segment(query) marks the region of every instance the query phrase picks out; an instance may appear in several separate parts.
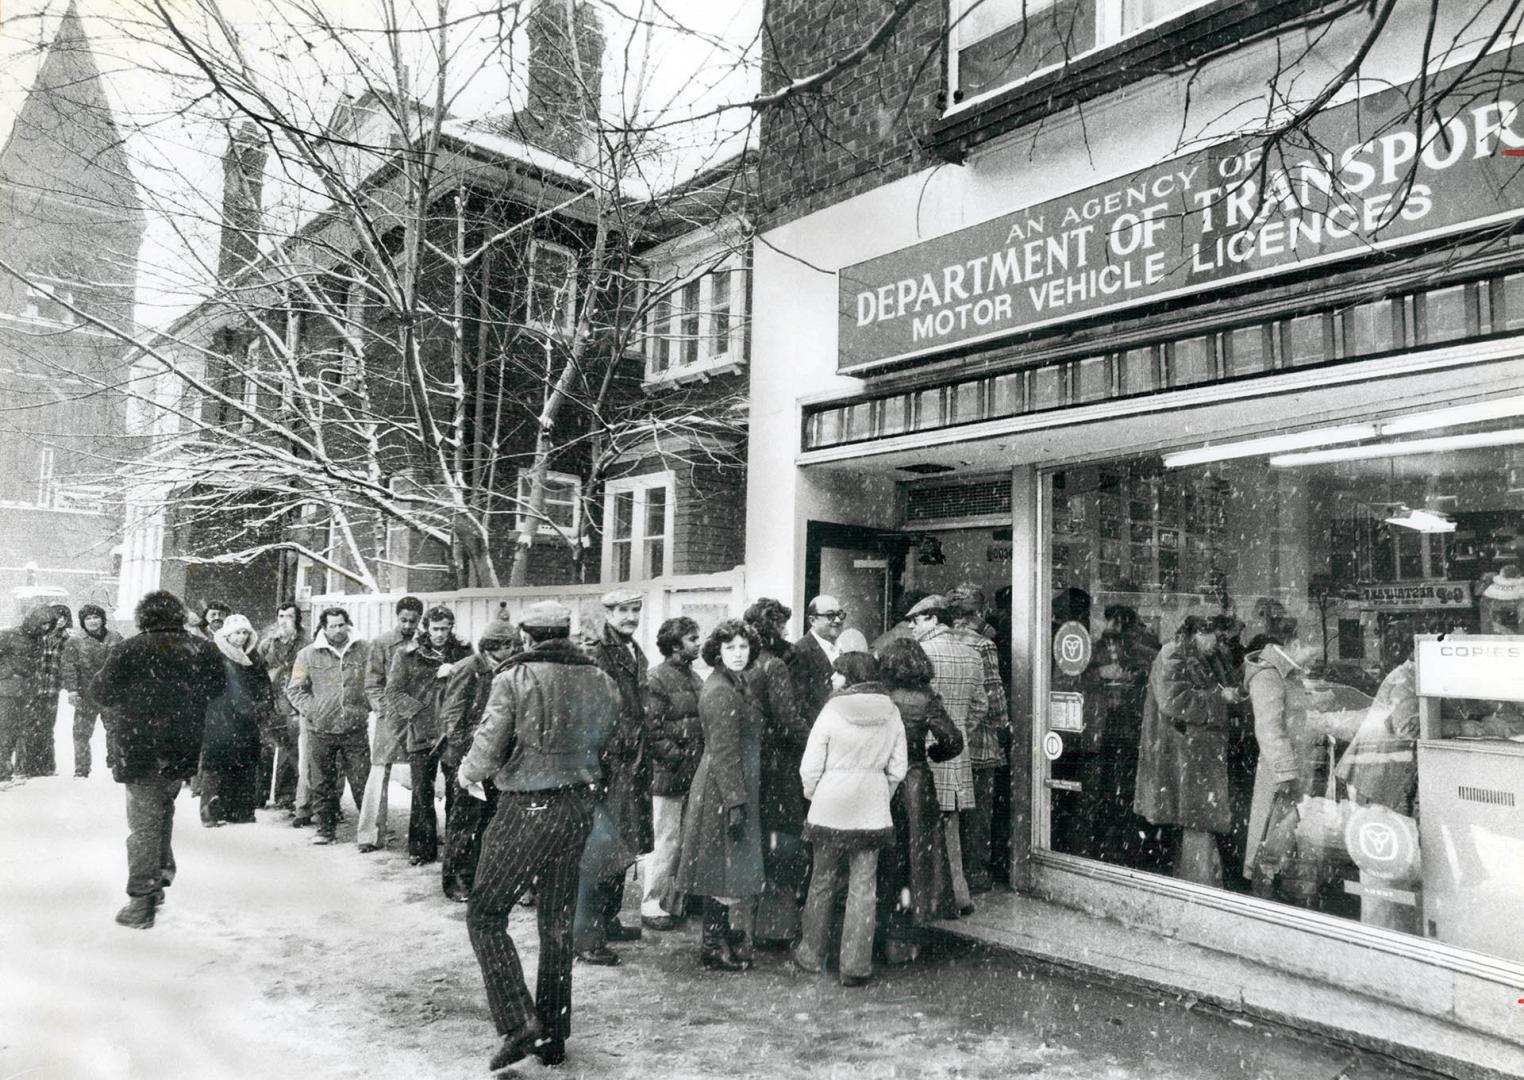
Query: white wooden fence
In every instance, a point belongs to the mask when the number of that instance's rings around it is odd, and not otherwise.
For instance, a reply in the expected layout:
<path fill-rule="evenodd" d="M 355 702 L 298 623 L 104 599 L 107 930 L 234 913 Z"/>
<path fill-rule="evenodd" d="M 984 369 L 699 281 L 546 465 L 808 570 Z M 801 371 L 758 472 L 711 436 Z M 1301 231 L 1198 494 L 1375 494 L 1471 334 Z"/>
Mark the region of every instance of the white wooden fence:
<path fill-rule="evenodd" d="M 716 574 L 673 576 L 621 584 L 644 594 L 645 602 L 637 638 L 653 662 L 657 657 L 655 643 L 656 631 L 665 619 L 682 615 L 693 618 L 705 633 L 723 619 L 740 615 L 747 604 L 744 568 Z M 442 604 L 455 614 L 457 636 L 473 645 L 488 623 L 502 611 L 516 623 L 523 609 L 539 600 L 555 599 L 572 609 L 572 631 L 574 635 L 584 626 L 597 627 L 604 612 L 599 598 L 615 586 L 607 584 L 587 584 L 414 593 L 427 609 Z M 395 604 L 405 593 L 380 594 L 329 594 L 313 596 L 305 606 L 304 625 L 315 631 L 317 614 L 329 606 L 343 607 L 351 616 L 357 637 L 370 640 L 395 625 Z"/>

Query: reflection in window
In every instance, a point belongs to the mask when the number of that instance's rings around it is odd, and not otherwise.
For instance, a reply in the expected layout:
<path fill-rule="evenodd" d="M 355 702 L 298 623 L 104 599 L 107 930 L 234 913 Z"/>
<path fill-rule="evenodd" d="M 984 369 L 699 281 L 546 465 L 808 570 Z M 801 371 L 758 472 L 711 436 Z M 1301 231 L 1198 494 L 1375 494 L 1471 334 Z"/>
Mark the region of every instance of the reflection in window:
<path fill-rule="evenodd" d="M 1172 386 L 1186 386 L 1206 381 L 1213 377 L 1213 337 L 1209 335 L 1175 341 L 1170 348 L 1170 373 Z"/>
<path fill-rule="evenodd" d="M 1455 878 L 1450 858 L 1412 858 L 1398 865 L 1309 847 L 1297 839 L 1296 800 L 1333 789 L 1338 800 L 1386 810 L 1418 842 L 1484 812 L 1454 795 L 1457 770 L 1481 773 L 1504 753 L 1517 769 L 1517 741 L 1524 741 L 1524 707 L 1508 701 L 1445 700 L 1426 739 L 1450 740 L 1451 757 L 1418 755 L 1419 718 L 1411 658 L 1417 634 L 1517 632 L 1524 602 L 1524 501 L 1505 479 L 1520 453 L 1515 446 L 1478 447 L 1453 441 L 1460 429 L 1439 429 L 1427 453 L 1392 456 L 1379 441 L 1341 446 L 1337 461 L 1310 457 L 1317 449 L 1168 468 L 1166 457 L 1140 456 L 1062 470 L 1050 476 L 1046 506 L 1050 625 L 1079 622 L 1093 635 L 1094 659 L 1079 673 L 1052 664 L 1050 729 L 1060 731 L 1065 751 L 1048 767 L 1052 850 L 1454 943 L 1518 961 L 1524 949 L 1516 934 L 1481 931 L 1499 903 L 1510 905 L 1510 926 L 1523 914 L 1524 867 L 1470 840 L 1472 824 L 1449 832 L 1480 872 Z M 1425 800 L 1416 802 L 1420 769 L 1447 769 Z M 1504 443 L 1524 436 L 1518 421 L 1497 421 L 1487 427 Z M 1059 712 L 1062 695 L 1077 695 L 1080 716 Z M 1507 827 L 1500 816 L 1480 833 Z"/>
<path fill-rule="evenodd" d="M 1128 394 L 1136 394 L 1150 392 L 1160 388 L 1155 350 L 1151 347 L 1129 349 L 1123 355 L 1123 393 Z"/>
<path fill-rule="evenodd" d="M 1267 370 L 1271 365 L 1265 329 L 1262 325 L 1236 328 L 1225 335 L 1225 350 L 1224 365 L 1225 373 L 1228 377 L 1247 375 Z"/>
<path fill-rule="evenodd" d="M 1421 295 L 1422 315 L 1422 340 L 1426 343 L 1439 343 L 1464 337 L 1467 332 L 1467 300 L 1469 288 L 1465 284 L 1428 291 Z"/>
<path fill-rule="evenodd" d="M 1104 400 L 1110 393 L 1107 358 L 1103 356 L 1081 359 L 1074 364 L 1075 403 Z"/>
<path fill-rule="evenodd" d="M 1013 415 L 1021 411 L 1023 407 L 1022 398 L 1022 375 L 1018 373 L 998 376 L 991 381 L 991 395 L 990 416 L 1001 417 Z"/>
<path fill-rule="evenodd" d="M 1326 347 L 1325 317 L 1320 314 L 1292 318 L 1287 325 L 1286 336 L 1286 357 L 1288 366 L 1298 366 L 1320 362 L 1332 353 Z"/>
<path fill-rule="evenodd" d="M 1064 369 L 1060 366 L 1049 366 L 1031 371 L 1031 409 L 1038 410 L 1057 408 L 1064 405 Z"/>
<path fill-rule="evenodd" d="M 1389 298 L 1355 306 L 1346 313 L 1346 351 L 1352 355 L 1365 355 L 1389 351 L 1396 347 L 1394 316 L 1395 305 Z"/>

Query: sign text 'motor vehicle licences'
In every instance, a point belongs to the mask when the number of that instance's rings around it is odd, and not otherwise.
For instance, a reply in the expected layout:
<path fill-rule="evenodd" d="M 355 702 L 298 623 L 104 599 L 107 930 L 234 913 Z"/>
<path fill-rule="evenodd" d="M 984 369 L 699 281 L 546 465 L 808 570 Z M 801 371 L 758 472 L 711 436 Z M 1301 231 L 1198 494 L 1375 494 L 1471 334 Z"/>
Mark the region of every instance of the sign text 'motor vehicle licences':
<path fill-rule="evenodd" d="M 1393 87 L 1326 110 L 1311 120 L 1306 131 L 1267 146 L 1262 138 L 1237 139 L 843 269 L 839 276 L 839 370 L 848 374 L 1071 320 L 1243 281 L 1524 215 L 1524 159 L 1505 153 L 1524 146 L 1524 78 L 1508 62 L 1522 48 L 1488 56 L 1465 77 L 1466 92 L 1440 97 L 1438 117 L 1428 115 L 1420 132 L 1408 103 L 1413 86 Z M 1442 92 L 1454 68 L 1430 80 L 1431 95 Z"/>

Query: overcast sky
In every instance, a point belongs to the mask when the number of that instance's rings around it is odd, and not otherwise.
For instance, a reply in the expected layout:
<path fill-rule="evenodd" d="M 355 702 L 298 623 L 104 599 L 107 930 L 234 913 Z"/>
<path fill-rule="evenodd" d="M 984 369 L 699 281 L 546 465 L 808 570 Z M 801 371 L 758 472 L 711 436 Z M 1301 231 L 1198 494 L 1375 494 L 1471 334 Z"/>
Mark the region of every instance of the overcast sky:
<path fill-rule="evenodd" d="M 147 325 L 162 325 L 190 306 L 201 275 L 187 249 L 204 250 L 214 243 L 215 198 L 220 190 L 220 157 L 226 142 L 226 102 L 197 100 L 207 85 L 152 20 L 152 0 L 78 0 L 78 6 L 128 144 L 137 180 L 146 193 L 150 220 L 141 263 L 138 318 Z M 664 165 L 668 177 L 711 160 L 718 145 L 734 150 L 750 119 L 744 109 L 679 127 L 666 124 L 726 102 L 745 101 L 756 89 L 757 35 L 763 0 L 599 0 L 607 38 L 603 92 L 608 115 L 640 115 L 661 124 L 662 141 L 672 150 Z M 325 117 L 344 93 L 364 89 L 356 71 L 381 54 L 382 0 L 224 0 L 219 6 L 263 80 L 287 89 L 292 113 Z M 521 33 L 502 51 L 495 5 L 488 0 L 450 0 L 454 56 L 446 82 L 453 113 L 469 118 L 509 112 L 522 101 L 526 52 Z M 8 133 L 67 0 L 0 0 L 0 141 Z M 272 13 L 316 9 L 335 25 L 346 27 L 345 42 L 357 56 L 347 57 L 299 24 L 298 14 L 273 22 Z M 424 49 L 426 35 L 417 34 L 408 71 L 416 92 L 432 99 L 435 66 Z M 405 26 L 435 22 L 432 3 L 424 11 L 398 0 Z M 181 19 L 206 11 L 213 0 L 166 0 Z"/>

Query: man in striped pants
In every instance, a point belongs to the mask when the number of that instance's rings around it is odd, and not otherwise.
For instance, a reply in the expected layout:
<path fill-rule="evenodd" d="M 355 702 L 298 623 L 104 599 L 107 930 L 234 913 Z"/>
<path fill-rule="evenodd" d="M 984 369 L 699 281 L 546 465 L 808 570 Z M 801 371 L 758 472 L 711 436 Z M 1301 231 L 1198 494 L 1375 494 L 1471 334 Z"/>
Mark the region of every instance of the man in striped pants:
<path fill-rule="evenodd" d="M 527 650 L 512 659 L 494 678 L 482 722 L 457 776 L 468 797 L 484 797 L 481 782 L 490 778 L 499 793 L 498 808 L 485 833 L 467 912 L 468 931 L 483 976 L 489 1007 L 502 1042 L 489 1068 L 499 1070 L 533 1053 L 549 1066 L 564 1062 L 564 1043 L 571 1030 L 572 931 L 580 856 L 591 827 L 597 790 L 604 778 L 599 758 L 619 716 L 617 686 L 569 638 L 571 610 L 551 600 L 530 606 L 519 625 Z M 536 991 L 531 997 L 506 923 L 519 897 L 536 878 L 539 951 Z"/>

